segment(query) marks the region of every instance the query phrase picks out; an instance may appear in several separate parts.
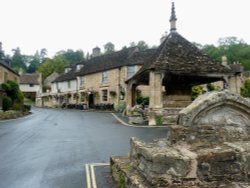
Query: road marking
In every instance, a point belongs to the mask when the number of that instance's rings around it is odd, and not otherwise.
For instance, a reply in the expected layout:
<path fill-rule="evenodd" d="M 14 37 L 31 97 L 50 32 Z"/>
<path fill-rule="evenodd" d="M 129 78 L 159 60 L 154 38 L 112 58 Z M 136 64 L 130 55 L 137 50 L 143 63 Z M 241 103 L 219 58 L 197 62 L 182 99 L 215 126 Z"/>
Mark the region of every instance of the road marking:
<path fill-rule="evenodd" d="M 91 186 L 91 182 L 89 170 L 89 165 L 87 164 L 85 164 L 86 174 L 87 188 L 93 188 Z"/>
<path fill-rule="evenodd" d="M 102 166 L 108 166 L 111 164 L 109 163 L 93 163 L 89 164 L 85 164 L 86 172 L 87 188 L 97 188 L 96 178 L 95 173 L 95 167 Z"/>

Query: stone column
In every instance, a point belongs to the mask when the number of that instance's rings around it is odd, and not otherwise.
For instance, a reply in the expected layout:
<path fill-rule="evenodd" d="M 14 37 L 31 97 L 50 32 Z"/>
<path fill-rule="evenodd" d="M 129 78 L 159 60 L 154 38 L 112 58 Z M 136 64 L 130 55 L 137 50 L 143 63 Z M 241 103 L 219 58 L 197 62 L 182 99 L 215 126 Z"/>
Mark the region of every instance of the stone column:
<path fill-rule="evenodd" d="M 126 86 L 126 91 L 125 95 L 126 103 L 126 114 L 130 113 L 129 112 L 129 110 L 132 106 L 132 83 L 128 83 Z"/>
<path fill-rule="evenodd" d="M 162 75 L 160 73 L 156 73 L 152 71 L 150 73 L 150 82 L 149 80 L 150 88 L 150 101 L 149 108 L 152 109 L 156 109 L 163 108 L 162 93 Z"/>
<path fill-rule="evenodd" d="M 149 125 L 152 126 L 156 125 L 156 121 L 155 119 L 156 115 L 162 115 L 163 102 L 162 99 L 162 79 L 163 77 L 161 73 L 156 73 L 152 71 L 150 73 L 150 79 L 149 83 L 150 87 L 150 96 L 149 113 Z"/>

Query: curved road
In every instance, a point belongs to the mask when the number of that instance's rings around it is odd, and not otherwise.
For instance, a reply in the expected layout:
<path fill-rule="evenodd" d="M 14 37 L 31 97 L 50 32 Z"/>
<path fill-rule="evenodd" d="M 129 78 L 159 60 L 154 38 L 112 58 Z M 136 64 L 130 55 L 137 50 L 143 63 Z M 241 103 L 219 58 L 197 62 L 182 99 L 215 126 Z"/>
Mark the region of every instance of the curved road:
<path fill-rule="evenodd" d="M 167 132 L 166 128 L 152 128 L 154 129 L 145 128 L 127 127 L 121 124 L 109 113 L 86 112 L 55 109 L 48 109 L 34 108 L 31 115 L 21 119 L 6 121 L 0 121 L 0 188 L 86 188 L 85 169 L 85 163 L 104 162 L 108 162 L 111 155 L 125 155 L 129 153 L 129 139 L 132 137 L 137 137 L 142 139 L 148 141 L 161 137 L 166 137 Z"/>

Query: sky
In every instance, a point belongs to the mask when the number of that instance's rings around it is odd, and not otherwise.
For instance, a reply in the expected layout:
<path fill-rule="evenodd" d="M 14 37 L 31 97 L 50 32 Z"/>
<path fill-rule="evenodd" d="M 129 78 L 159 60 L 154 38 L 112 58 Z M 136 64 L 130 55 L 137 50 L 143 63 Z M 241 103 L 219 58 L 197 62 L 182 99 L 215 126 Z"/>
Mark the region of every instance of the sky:
<path fill-rule="evenodd" d="M 36 51 L 46 47 L 49 56 L 53 56 L 57 51 L 70 49 L 75 50 L 82 50 L 86 53 L 91 52 L 93 48 L 97 46 L 101 48 L 108 42 L 112 42 L 115 46 L 115 50 L 120 50 L 124 45 L 128 46 L 132 42 L 144 41 L 151 46 L 160 44 L 160 39 L 165 32 L 169 32 L 170 26 L 169 20 L 171 12 L 171 3 L 175 1 L 175 7 L 177 19 L 177 32 L 190 41 L 202 44 L 212 44 L 216 45 L 219 38 L 224 37 L 234 36 L 250 44 L 250 1 L 248 0 L 0 0 L 0 40 L 6 54 L 12 54 L 11 50 L 19 47 L 22 54 L 29 55 L 34 55 Z"/>

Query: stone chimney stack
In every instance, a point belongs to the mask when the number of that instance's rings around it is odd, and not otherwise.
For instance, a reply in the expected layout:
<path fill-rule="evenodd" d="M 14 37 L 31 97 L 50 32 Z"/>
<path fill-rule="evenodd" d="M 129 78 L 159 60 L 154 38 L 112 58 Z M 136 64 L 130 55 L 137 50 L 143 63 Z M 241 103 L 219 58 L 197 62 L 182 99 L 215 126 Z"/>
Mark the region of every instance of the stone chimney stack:
<path fill-rule="evenodd" d="M 222 65 L 226 66 L 227 65 L 228 65 L 227 57 L 226 56 L 222 56 Z"/>
<path fill-rule="evenodd" d="M 98 47 L 96 47 L 92 49 L 92 57 L 96 57 L 101 55 L 101 49 Z"/>
<path fill-rule="evenodd" d="M 175 6 L 173 1 L 172 3 L 172 7 L 170 21 L 169 19 L 170 23 L 170 30 L 171 32 L 175 32 L 176 30 L 176 22 L 177 20 L 175 12 Z"/>

